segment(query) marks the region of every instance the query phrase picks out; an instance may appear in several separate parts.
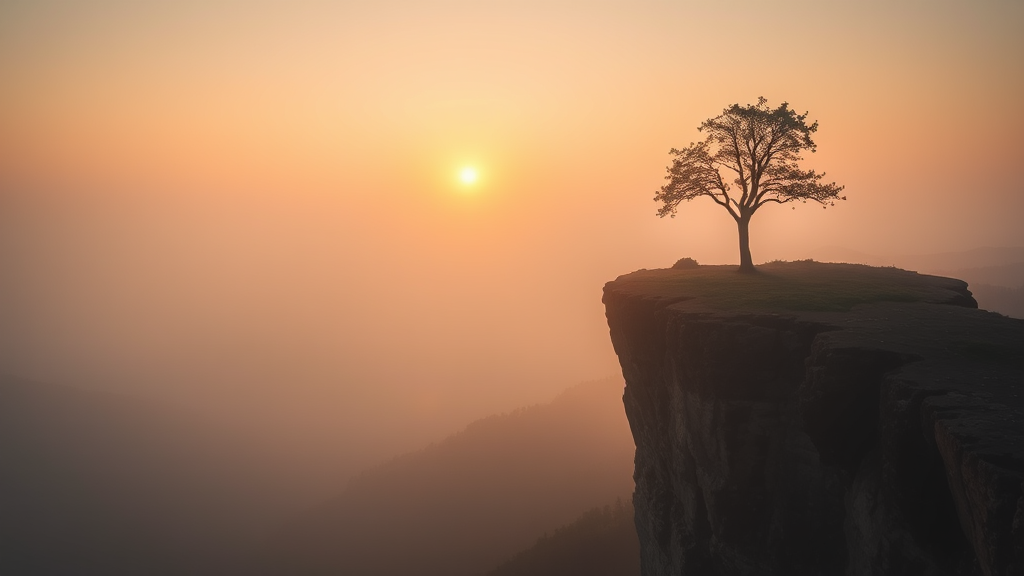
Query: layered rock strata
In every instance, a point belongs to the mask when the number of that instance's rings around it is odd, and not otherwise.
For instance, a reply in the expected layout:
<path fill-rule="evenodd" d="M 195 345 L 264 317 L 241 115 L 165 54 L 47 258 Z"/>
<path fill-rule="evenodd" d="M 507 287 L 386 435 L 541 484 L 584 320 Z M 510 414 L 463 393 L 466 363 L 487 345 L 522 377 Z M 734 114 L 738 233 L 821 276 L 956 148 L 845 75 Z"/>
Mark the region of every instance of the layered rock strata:
<path fill-rule="evenodd" d="M 624 403 L 636 445 L 634 502 L 644 575 L 950 574 L 1019 575 L 1024 573 L 1024 322 L 977 309 L 965 282 L 890 269 L 808 263 L 766 265 L 757 277 L 738 276 L 734 268 L 702 267 L 691 270 L 647 270 L 625 275 L 606 285 L 604 297 L 611 336 L 626 382 Z"/>

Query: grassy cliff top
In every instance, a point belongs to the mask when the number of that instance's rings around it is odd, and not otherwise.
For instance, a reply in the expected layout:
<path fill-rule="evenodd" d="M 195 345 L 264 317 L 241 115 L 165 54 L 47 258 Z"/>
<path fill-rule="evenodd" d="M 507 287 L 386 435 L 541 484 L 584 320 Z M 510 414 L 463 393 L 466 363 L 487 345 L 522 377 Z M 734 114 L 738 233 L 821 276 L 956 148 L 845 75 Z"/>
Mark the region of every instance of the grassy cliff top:
<path fill-rule="evenodd" d="M 799 261 L 795 262 L 774 262 L 757 266 L 757 273 L 739 273 L 736 266 L 702 266 L 686 269 L 640 270 L 620 277 L 606 286 L 606 291 L 624 292 L 647 298 L 677 300 L 696 299 L 709 308 L 718 310 L 849 311 L 854 305 L 876 302 L 922 302 L 952 304 L 976 307 L 965 282 L 955 279 L 925 275 L 890 267 L 874 267 L 856 264 L 840 264 Z"/>

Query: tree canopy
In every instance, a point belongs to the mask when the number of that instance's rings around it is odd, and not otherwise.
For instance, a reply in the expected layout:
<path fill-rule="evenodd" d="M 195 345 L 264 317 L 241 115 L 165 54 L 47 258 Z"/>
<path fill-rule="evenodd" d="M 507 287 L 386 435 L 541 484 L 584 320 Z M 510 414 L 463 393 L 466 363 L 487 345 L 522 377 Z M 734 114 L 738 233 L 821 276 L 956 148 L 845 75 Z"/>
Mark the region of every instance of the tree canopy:
<path fill-rule="evenodd" d="M 765 98 L 761 97 L 756 104 L 743 106 L 734 104 L 724 109 L 721 115 L 705 120 L 697 130 L 707 134 L 705 139 L 682 149 L 673 149 L 669 152 L 674 157 L 665 177 L 668 181 L 653 199 L 663 204 L 658 211 L 659 217 L 675 216 L 679 203 L 705 195 L 727 210 L 737 223 L 740 240 L 741 271 L 753 271 L 753 265 L 749 247 L 749 221 L 753 214 L 765 204 L 812 200 L 826 207 L 846 198 L 839 195 L 844 187 L 834 183 L 823 183 L 824 173 L 802 169 L 799 165 L 804 151 L 814 152 L 817 148 L 811 136 L 817 131 L 818 122 L 807 123 L 807 113 L 798 114 L 785 102 L 773 109 L 769 107 Z"/>

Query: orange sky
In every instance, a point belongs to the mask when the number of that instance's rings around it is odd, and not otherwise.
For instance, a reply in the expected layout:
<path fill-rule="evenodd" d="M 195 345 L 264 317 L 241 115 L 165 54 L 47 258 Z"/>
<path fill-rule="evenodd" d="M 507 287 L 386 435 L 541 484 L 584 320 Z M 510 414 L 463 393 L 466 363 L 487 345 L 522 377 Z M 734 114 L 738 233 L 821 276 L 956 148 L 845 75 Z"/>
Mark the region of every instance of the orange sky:
<path fill-rule="evenodd" d="M 1024 164 L 1024 6 L 1015 2 L 202 2 L 30 2 L 0 4 L 0 262 L 4 267 L 0 369 L 30 377 L 168 398 L 240 423 L 262 421 L 312 446 L 372 429 L 383 447 L 410 446 L 490 412 L 548 399 L 563 386 L 615 372 L 599 297 L 603 282 L 636 268 L 667 266 L 683 255 L 708 263 L 737 261 L 734 224 L 718 206 L 698 201 L 682 207 L 676 220 L 658 220 L 652 200 L 669 160 L 668 149 L 698 139 L 697 124 L 733 102 L 786 101 L 821 124 L 811 164 L 846 186 L 848 201 L 826 211 L 812 206 L 766 209 L 751 224 L 754 261 L 811 257 L 829 245 L 886 255 L 1023 244 L 1024 191 L 1016 169 Z M 481 180 L 468 190 L 456 180 L 459 168 L 472 164 Z"/>

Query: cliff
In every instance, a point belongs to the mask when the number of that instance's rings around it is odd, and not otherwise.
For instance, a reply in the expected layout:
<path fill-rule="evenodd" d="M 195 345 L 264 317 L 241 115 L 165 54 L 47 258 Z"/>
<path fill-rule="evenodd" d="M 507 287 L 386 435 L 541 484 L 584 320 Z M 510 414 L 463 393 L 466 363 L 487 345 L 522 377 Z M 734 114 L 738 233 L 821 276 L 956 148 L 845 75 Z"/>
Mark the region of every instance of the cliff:
<path fill-rule="evenodd" d="M 644 575 L 823 574 L 1021 574 L 1024 533 L 1024 395 L 1024 322 L 977 309 L 965 282 L 888 268 L 802 262 L 763 265 L 758 274 L 740 275 L 731 267 L 699 267 L 682 270 L 640 270 L 606 284 L 604 298 L 612 340 L 626 381 L 624 404 L 636 445 L 634 506 Z"/>

